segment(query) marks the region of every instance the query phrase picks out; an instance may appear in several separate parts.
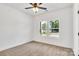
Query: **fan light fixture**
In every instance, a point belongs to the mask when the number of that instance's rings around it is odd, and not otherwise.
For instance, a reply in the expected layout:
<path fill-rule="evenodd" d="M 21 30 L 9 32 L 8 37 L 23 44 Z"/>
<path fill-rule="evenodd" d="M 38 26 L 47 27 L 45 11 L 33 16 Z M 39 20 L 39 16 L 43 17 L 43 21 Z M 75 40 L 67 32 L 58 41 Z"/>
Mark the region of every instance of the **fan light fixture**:
<path fill-rule="evenodd" d="M 47 11 L 47 8 L 43 7 L 41 7 L 39 6 L 43 4 L 41 3 L 28 3 L 33 6 L 31 7 L 27 7 L 24 9 L 32 9 L 34 13 L 37 13 L 39 9 Z"/>
<path fill-rule="evenodd" d="M 34 11 L 32 12 L 37 13 L 38 12 L 38 8 L 36 7 L 35 7 L 31 9 Z"/>

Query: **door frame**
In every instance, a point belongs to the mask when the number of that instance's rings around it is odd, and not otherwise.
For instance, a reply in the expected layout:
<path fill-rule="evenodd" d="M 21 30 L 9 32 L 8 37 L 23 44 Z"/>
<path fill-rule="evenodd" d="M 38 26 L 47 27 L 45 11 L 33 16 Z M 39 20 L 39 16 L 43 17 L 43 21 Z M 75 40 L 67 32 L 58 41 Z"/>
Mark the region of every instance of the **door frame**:
<path fill-rule="evenodd" d="M 79 4 L 77 3 L 76 2 L 73 6 L 73 37 L 74 41 L 73 39 L 74 44 L 73 51 L 74 51 L 74 55 L 77 56 L 78 56 L 78 14 L 79 16 L 78 12 L 78 8 Z"/>

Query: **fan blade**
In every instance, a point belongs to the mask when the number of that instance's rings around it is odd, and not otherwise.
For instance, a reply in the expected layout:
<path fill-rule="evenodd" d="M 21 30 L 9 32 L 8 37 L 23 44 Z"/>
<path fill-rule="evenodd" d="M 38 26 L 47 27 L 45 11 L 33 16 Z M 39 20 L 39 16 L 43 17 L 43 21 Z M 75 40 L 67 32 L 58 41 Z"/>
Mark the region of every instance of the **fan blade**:
<path fill-rule="evenodd" d="M 40 6 L 42 3 L 39 3 Z"/>
<path fill-rule="evenodd" d="M 32 5 L 32 3 L 28 3 L 31 5 Z"/>
<path fill-rule="evenodd" d="M 43 7 L 37 7 L 40 9 L 47 10 L 47 8 Z"/>
<path fill-rule="evenodd" d="M 29 4 L 33 6 L 33 3 L 29 3 Z"/>
<path fill-rule="evenodd" d="M 28 7 L 24 9 L 30 9 L 34 7 Z"/>

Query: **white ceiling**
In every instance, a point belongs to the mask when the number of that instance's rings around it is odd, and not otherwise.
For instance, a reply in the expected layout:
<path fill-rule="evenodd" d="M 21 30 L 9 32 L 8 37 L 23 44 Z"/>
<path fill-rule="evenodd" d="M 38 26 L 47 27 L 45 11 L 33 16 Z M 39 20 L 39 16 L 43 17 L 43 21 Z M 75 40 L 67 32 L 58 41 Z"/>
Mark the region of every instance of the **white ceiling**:
<path fill-rule="evenodd" d="M 67 7 L 72 6 L 72 4 L 70 3 L 44 3 L 40 6 L 45 7 L 49 10 L 47 11 L 42 10 L 38 9 L 40 10 L 35 14 L 34 13 L 32 10 L 33 9 L 29 9 L 27 10 L 23 8 L 28 7 L 32 6 L 28 3 L 5 3 L 5 5 L 7 5 L 11 7 L 15 8 L 21 11 L 26 13 L 27 14 L 33 15 L 37 15 L 49 12 L 57 9 Z"/>

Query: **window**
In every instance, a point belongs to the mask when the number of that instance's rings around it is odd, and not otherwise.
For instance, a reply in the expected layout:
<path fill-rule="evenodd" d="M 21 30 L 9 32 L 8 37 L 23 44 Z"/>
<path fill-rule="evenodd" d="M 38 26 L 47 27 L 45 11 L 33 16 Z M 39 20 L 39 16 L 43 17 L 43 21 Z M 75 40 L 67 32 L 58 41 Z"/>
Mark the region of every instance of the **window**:
<path fill-rule="evenodd" d="M 48 29 L 47 31 L 48 28 L 47 21 L 43 21 L 41 22 L 40 23 L 40 32 L 42 36 L 43 34 L 45 37 L 48 33 Z"/>
<path fill-rule="evenodd" d="M 40 34 L 43 36 L 57 36 L 58 38 L 59 34 L 59 20 L 53 20 L 51 21 L 44 21 L 40 22 Z"/>

